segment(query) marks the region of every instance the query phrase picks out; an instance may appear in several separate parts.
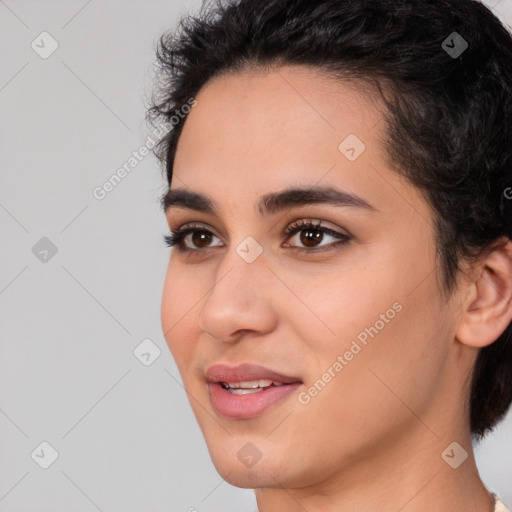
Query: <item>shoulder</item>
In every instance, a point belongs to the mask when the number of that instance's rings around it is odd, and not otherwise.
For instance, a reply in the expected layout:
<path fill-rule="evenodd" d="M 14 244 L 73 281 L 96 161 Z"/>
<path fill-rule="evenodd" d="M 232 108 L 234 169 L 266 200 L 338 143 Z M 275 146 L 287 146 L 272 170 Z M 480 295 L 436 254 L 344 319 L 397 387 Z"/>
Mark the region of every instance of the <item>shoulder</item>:
<path fill-rule="evenodd" d="M 495 505 L 494 512 L 511 512 L 504 504 L 496 495 L 493 495 L 495 500 Z"/>

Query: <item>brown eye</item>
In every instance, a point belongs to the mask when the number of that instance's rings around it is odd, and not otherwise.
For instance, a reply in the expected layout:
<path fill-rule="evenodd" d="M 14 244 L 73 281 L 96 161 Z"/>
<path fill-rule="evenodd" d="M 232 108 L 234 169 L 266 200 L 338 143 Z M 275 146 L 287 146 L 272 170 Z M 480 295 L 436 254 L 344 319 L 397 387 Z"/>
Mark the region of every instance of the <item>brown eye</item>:
<path fill-rule="evenodd" d="M 199 248 L 203 248 L 207 247 L 211 243 L 212 235 L 210 232 L 197 230 L 191 233 L 192 242 L 195 246 Z"/>
<path fill-rule="evenodd" d="M 305 229 L 300 232 L 300 239 L 301 243 L 308 247 L 316 247 L 316 245 L 322 241 L 324 234 L 323 232 L 317 229 Z"/>
<path fill-rule="evenodd" d="M 216 242 L 215 244 L 214 239 L 219 239 L 211 231 L 201 226 L 192 226 L 188 227 L 184 227 L 171 232 L 171 234 L 164 237 L 165 244 L 169 247 L 176 247 L 177 250 L 181 252 L 194 251 L 199 252 L 202 250 L 212 248 L 210 247 L 222 246 L 222 243 Z"/>
<path fill-rule="evenodd" d="M 300 220 L 293 223 L 284 231 L 288 237 L 288 241 L 285 246 L 311 252 L 317 252 L 321 250 L 333 249 L 346 243 L 350 240 L 350 236 L 322 225 L 321 222 L 315 223 L 311 220 Z"/>

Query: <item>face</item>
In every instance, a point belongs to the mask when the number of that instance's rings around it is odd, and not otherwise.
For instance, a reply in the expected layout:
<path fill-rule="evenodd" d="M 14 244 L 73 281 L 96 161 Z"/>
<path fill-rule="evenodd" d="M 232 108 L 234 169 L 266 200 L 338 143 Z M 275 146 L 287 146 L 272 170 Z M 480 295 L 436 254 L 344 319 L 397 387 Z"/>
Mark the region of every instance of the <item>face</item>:
<path fill-rule="evenodd" d="M 214 464 L 221 475 L 234 485 L 249 488 L 285 486 L 296 487 L 329 481 L 333 476 L 391 454 L 397 438 L 409 436 L 428 445 L 433 436 L 417 420 L 419 416 L 434 429 L 442 424 L 436 412 L 448 406 L 440 391 L 450 378 L 447 369 L 456 309 L 442 300 L 430 208 L 417 190 L 392 171 L 384 150 L 383 112 L 377 99 L 355 87 L 329 79 L 306 67 L 292 66 L 270 71 L 252 71 L 215 78 L 202 89 L 184 127 L 177 150 L 166 216 L 171 230 L 194 227 L 171 252 L 162 298 L 162 326 Z M 222 385 L 209 383 L 206 372 L 214 364 L 236 365 L 255 364 L 293 379 L 295 384 L 280 385 L 241 395 L 222 389 Z M 200 194 L 209 199 L 211 208 L 206 212 L 205 203 L 170 197 L 177 191 Z M 315 189 L 331 189 L 330 196 L 310 194 Z M 288 189 L 305 189 L 303 194 L 284 194 Z M 250 380 L 251 374 L 239 374 L 238 380 Z"/>

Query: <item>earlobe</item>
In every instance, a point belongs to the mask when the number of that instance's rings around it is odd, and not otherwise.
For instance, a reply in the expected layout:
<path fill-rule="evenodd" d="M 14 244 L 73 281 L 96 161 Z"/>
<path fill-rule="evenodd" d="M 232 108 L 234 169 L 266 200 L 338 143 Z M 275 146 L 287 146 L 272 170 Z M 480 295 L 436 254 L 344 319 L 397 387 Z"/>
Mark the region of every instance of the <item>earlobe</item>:
<path fill-rule="evenodd" d="M 480 264 L 481 271 L 470 285 L 470 290 L 462 307 L 460 321 L 456 333 L 456 338 L 462 343 L 471 347 L 480 348 L 492 344 L 505 330 L 512 321 L 512 242 L 506 238 L 505 243 L 501 244 L 490 252 Z"/>

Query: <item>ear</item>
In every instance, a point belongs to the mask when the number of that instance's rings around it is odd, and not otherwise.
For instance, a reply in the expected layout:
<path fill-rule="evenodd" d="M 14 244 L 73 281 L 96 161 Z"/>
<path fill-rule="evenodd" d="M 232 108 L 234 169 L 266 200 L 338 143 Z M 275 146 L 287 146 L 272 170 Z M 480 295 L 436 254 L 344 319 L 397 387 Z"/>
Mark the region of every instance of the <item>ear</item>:
<path fill-rule="evenodd" d="M 473 279 L 469 283 L 467 295 L 462 304 L 461 316 L 455 337 L 462 343 L 471 347 L 480 348 L 492 344 L 502 334 L 512 321 L 512 241 L 506 237 L 505 242 L 491 251 L 478 265 Z"/>

